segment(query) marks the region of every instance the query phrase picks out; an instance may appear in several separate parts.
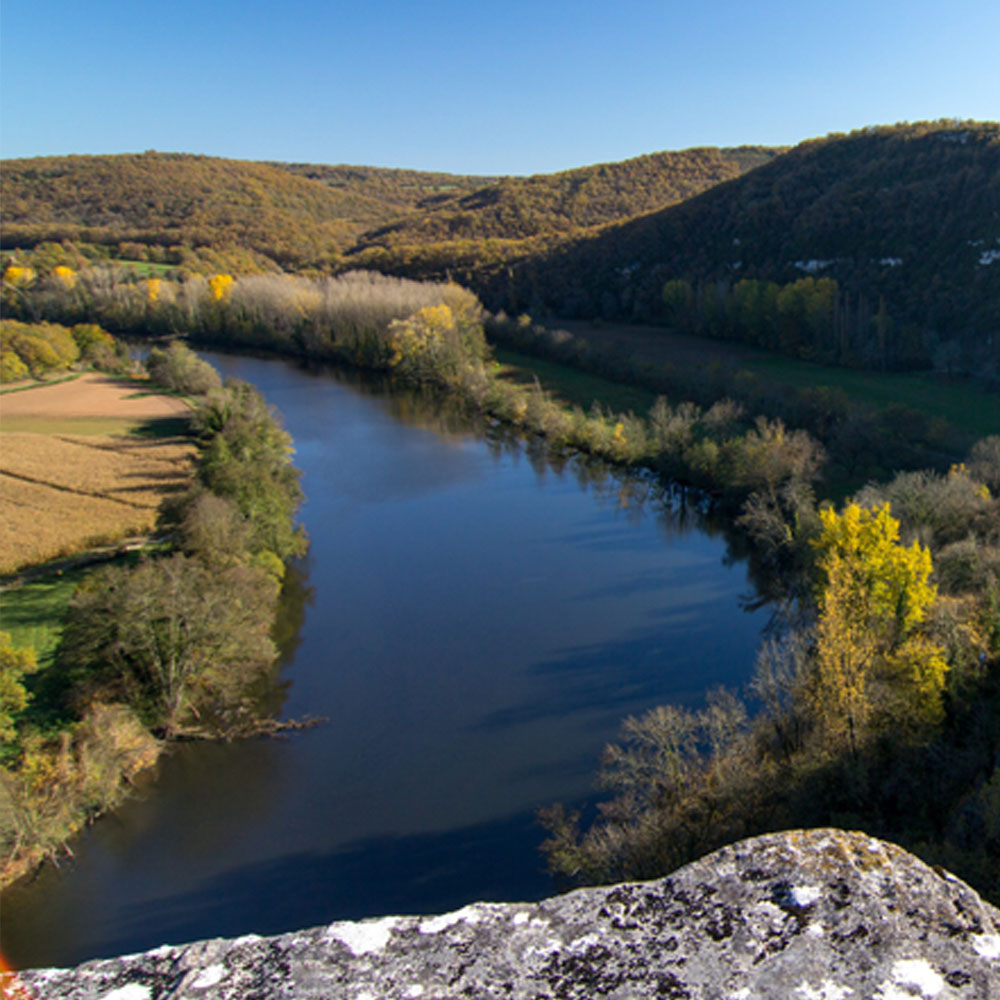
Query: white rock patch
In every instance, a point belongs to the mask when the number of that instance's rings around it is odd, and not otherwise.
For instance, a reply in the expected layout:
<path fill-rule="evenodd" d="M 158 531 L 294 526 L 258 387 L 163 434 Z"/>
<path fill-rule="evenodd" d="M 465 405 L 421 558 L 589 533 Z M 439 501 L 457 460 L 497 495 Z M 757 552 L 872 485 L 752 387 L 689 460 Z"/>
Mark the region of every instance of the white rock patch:
<path fill-rule="evenodd" d="M 481 919 L 481 914 L 475 905 L 470 905 L 453 912 L 422 921 L 419 927 L 420 934 L 436 934 L 457 923 L 478 924 Z"/>
<path fill-rule="evenodd" d="M 347 946 L 355 956 L 381 951 L 385 948 L 399 919 L 395 917 L 388 917 L 380 920 L 359 922 L 338 922 L 330 925 L 326 933 L 326 940 L 338 940 Z"/>
<path fill-rule="evenodd" d="M 208 989 L 218 984 L 226 975 L 226 969 L 224 965 L 220 964 L 213 964 L 201 971 L 198 976 L 191 985 L 192 988 L 199 989 Z"/>
<path fill-rule="evenodd" d="M 810 886 L 797 886 L 792 888 L 791 895 L 794 902 L 798 907 L 806 907 L 815 903 L 822 896 L 822 890 L 816 887 Z"/>
<path fill-rule="evenodd" d="M 104 995 L 100 1000 L 151 1000 L 151 991 L 149 987 L 143 986 L 137 983 L 132 983 L 114 990 Z"/>
<path fill-rule="evenodd" d="M 976 935 L 972 940 L 974 950 L 982 957 L 988 959 L 1000 959 L 1000 935 Z"/>
<path fill-rule="evenodd" d="M 944 979 L 931 968 L 930 962 L 922 958 L 904 958 L 892 965 L 892 976 L 896 986 L 905 987 L 910 993 L 904 995 L 913 996 L 913 990 L 919 990 L 919 995 L 923 997 L 936 997 L 945 987 Z"/>

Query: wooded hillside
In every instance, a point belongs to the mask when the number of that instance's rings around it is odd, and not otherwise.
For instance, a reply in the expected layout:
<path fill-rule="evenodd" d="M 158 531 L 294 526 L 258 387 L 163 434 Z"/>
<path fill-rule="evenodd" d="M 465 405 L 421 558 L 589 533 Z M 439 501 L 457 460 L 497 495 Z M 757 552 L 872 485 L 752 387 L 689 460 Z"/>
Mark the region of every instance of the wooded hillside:
<path fill-rule="evenodd" d="M 874 367 L 941 367 L 1000 374 L 1000 123 L 941 121 L 870 128 L 808 141 L 788 151 L 756 147 L 690 149 L 527 178 L 483 178 L 382 168 L 243 162 L 177 154 L 41 158 L 4 162 L 5 249 L 67 239 L 96 252 L 209 272 L 315 268 L 330 273 L 360 268 L 411 278 L 458 281 L 474 290 L 491 310 L 680 326 L 694 333 L 737 338 L 813 360 Z M 789 291 L 811 316 L 791 349 L 771 327 L 788 322 L 788 308 L 775 306 L 779 294 L 807 277 L 823 285 Z M 43 261 L 33 264 L 40 274 L 52 269 Z M 668 282 L 676 295 L 664 302 Z"/>
<path fill-rule="evenodd" d="M 1000 124 L 939 122 L 868 129 L 806 142 L 761 167 L 670 208 L 603 229 L 525 258 L 516 268 L 481 281 L 487 302 L 514 310 L 550 311 L 558 315 L 663 322 L 667 317 L 662 295 L 665 282 L 683 278 L 695 286 L 718 288 L 721 295 L 743 278 L 789 283 L 808 275 L 835 279 L 856 310 L 861 295 L 873 317 L 883 299 L 892 328 L 928 339 L 958 339 L 964 348 L 1000 349 L 1000 228 Z"/>
<path fill-rule="evenodd" d="M 258 251 L 284 267 L 338 268 L 342 252 L 376 246 L 554 234 L 618 220 L 673 203 L 770 159 L 775 151 L 748 147 L 734 150 L 703 149 L 654 154 L 627 161 L 526 178 L 493 178 L 365 167 L 248 162 L 182 154 L 145 153 L 114 156 L 45 157 L 4 161 L 4 248 L 27 247 L 42 241 L 66 240 L 103 245 L 242 247 Z"/>
<path fill-rule="evenodd" d="M 675 152 L 660 152 L 615 163 L 597 165 L 545 175 L 502 178 L 470 192 L 421 201 L 413 213 L 386 226 L 364 233 L 359 240 L 359 246 L 392 246 L 476 239 L 513 239 L 557 233 L 604 224 L 671 205 L 769 161 L 780 151 L 757 146 L 723 149 L 705 147 Z"/>

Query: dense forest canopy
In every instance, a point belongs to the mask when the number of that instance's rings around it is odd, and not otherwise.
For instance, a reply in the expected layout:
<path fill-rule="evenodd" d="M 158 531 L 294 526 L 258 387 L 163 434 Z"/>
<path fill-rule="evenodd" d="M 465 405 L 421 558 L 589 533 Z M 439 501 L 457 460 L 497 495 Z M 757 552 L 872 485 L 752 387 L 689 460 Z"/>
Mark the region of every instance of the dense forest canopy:
<path fill-rule="evenodd" d="M 391 246 L 462 239 L 521 238 L 601 225 L 674 204 L 769 161 L 781 151 L 762 147 L 723 149 L 705 147 L 675 152 L 660 152 L 624 161 L 523 178 L 503 178 L 470 192 L 422 201 L 413 213 L 379 229 L 368 232 L 359 239 L 359 246 Z"/>
<path fill-rule="evenodd" d="M 559 315 L 664 322 L 662 291 L 667 280 L 683 280 L 724 292 L 742 278 L 788 283 L 808 275 L 831 278 L 854 297 L 863 296 L 872 315 L 883 301 L 898 333 L 909 324 L 920 337 L 962 338 L 965 347 L 999 348 L 993 336 L 1000 324 L 1000 124 L 938 122 L 867 129 L 805 142 L 767 164 L 672 207 L 608 227 L 526 258 L 514 269 L 495 273 L 482 290 L 487 301 L 504 300 L 506 309 L 549 310 Z"/>
<path fill-rule="evenodd" d="M 568 231 L 621 219 L 670 204 L 769 160 L 776 151 L 748 146 L 732 150 L 702 149 L 656 154 L 627 161 L 526 178 L 494 178 L 366 167 L 246 162 L 182 154 L 145 153 L 114 156 L 42 157 L 4 162 L 5 246 L 29 246 L 41 240 L 74 240 L 114 246 L 122 242 L 166 246 L 239 246 L 255 249 L 285 267 L 335 266 L 340 252 L 372 246 L 494 237 L 511 238 Z"/>

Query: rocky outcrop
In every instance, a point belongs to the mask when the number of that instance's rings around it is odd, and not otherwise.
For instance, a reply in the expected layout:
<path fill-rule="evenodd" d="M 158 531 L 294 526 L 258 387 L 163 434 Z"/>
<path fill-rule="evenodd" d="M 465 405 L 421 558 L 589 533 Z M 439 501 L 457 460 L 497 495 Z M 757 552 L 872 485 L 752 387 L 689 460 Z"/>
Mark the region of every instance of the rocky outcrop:
<path fill-rule="evenodd" d="M 535 904 L 475 904 L 448 915 L 347 922 L 274 937 L 208 941 L 60 970 L 21 973 L 22 984 L 39 1000 L 160 1000 L 166 998 L 404 1000 L 442 998 L 580 998 L 691 998 L 697 1000 L 905 1000 L 916 998 L 1000 999 L 1000 913 L 960 880 L 929 867 L 901 849 L 861 834 L 824 829 L 766 835 L 731 845 L 661 880 L 577 891 Z"/>

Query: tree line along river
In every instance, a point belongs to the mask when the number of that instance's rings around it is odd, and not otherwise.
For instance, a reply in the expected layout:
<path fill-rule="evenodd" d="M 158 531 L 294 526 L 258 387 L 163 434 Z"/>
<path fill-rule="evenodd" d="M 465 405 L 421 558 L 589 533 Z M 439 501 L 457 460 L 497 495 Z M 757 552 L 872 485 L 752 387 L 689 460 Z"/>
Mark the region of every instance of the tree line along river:
<path fill-rule="evenodd" d="M 323 716 L 323 724 L 285 739 L 179 745 L 119 811 L 102 819 L 72 843 L 75 858 L 5 892 L 1 913 L 3 952 L 15 966 L 58 965 L 206 937 L 273 933 L 332 921 L 395 913 L 437 913 L 477 900 L 533 900 L 556 892 L 537 847 L 545 835 L 533 817 L 538 806 L 592 799 L 601 749 L 616 736 L 622 718 L 670 700 L 696 706 L 714 685 L 739 686 L 748 679 L 766 612 L 744 610 L 752 591 L 745 565 L 730 553 L 725 526 L 650 482 L 580 458 L 554 458 L 496 425 L 476 425 L 440 398 L 334 370 L 309 370 L 285 360 L 205 353 L 222 374 L 251 381 L 282 414 L 295 443 L 306 501 L 300 514 L 311 539 L 310 553 L 290 574 L 281 633 L 282 669 L 258 695 L 287 717 Z"/>

